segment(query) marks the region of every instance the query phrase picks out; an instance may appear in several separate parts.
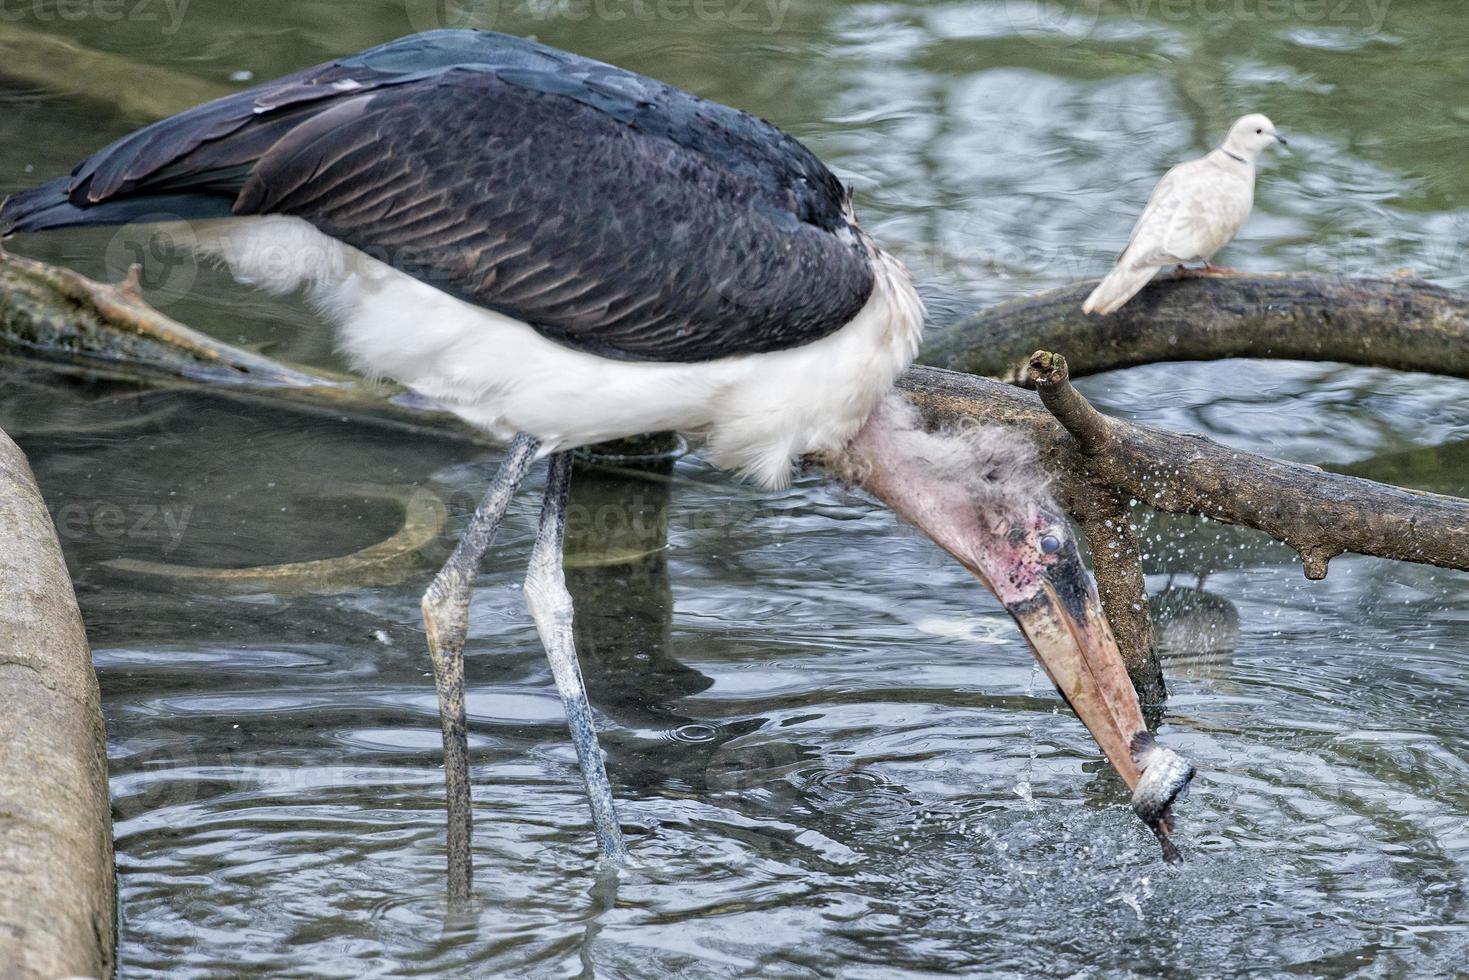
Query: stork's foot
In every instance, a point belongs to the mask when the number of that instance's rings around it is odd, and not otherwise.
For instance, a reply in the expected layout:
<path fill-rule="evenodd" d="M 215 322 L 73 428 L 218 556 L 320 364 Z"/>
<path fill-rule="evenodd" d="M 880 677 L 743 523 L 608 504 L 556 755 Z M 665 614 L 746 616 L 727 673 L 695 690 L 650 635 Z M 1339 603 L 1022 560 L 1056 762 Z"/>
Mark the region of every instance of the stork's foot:
<path fill-rule="evenodd" d="M 525 434 L 517 436 L 493 482 L 462 535 L 455 550 L 424 594 L 421 605 L 435 677 L 443 737 L 447 806 L 448 895 L 452 905 L 462 905 L 470 896 L 472 871 L 472 818 L 468 766 L 464 654 L 473 583 L 484 555 L 509 504 L 535 457 L 539 441 Z"/>
<path fill-rule="evenodd" d="M 572 465 L 572 453 L 563 451 L 551 457 L 540 524 L 525 583 L 524 594 L 547 655 L 563 705 L 588 794 L 596 837 L 603 858 L 619 866 L 627 860 L 627 850 L 618 820 L 616 808 L 578 662 L 574 644 L 572 599 L 565 585 L 563 558 L 566 505 Z"/>

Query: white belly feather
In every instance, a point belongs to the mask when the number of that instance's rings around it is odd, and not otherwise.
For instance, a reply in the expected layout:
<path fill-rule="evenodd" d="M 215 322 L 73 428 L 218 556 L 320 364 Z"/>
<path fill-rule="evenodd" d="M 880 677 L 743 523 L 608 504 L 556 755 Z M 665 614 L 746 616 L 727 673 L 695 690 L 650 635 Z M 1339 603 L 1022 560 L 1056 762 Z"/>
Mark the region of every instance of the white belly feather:
<path fill-rule="evenodd" d="M 237 279 L 282 293 L 303 287 L 338 328 L 339 344 L 356 368 L 369 376 L 386 376 L 431 397 L 469 422 L 505 439 L 522 430 L 542 439 L 544 453 L 652 431 L 677 430 L 703 439 L 710 460 L 775 488 L 789 480 L 792 458 L 807 452 L 842 448 L 917 353 L 924 309 L 899 261 L 879 252 L 873 296 L 853 320 L 828 337 L 794 349 L 687 364 L 616 361 L 562 347 L 520 321 L 462 302 L 320 232 L 303 219 L 273 216 L 195 223 L 191 229 L 202 251 L 221 257 Z"/>

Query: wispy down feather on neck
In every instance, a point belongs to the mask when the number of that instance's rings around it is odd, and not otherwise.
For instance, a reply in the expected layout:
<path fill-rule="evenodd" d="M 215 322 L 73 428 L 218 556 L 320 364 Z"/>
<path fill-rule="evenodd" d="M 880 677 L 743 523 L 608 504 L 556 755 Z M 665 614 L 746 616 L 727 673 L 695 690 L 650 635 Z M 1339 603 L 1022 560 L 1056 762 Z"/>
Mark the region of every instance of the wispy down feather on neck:
<path fill-rule="evenodd" d="M 850 485 L 871 486 L 903 471 L 921 471 L 922 476 L 961 488 L 980 508 L 994 509 L 1010 502 L 1048 496 L 1048 479 L 1039 464 L 1038 453 L 1029 439 L 1011 430 L 970 420 L 931 431 L 925 427 L 919 411 L 904 396 L 892 392 L 879 405 L 851 443 L 841 452 L 824 454 L 812 461 L 835 479 Z"/>

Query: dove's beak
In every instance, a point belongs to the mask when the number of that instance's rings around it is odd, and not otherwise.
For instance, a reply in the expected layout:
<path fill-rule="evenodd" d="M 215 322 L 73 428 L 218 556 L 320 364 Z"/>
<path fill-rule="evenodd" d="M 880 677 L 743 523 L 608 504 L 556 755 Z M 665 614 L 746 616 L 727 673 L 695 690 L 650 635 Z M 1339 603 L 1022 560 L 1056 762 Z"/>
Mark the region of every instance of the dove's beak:
<path fill-rule="evenodd" d="M 1289 143 L 1287 139 L 1282 136 L 1278 134 L 1274 134 L 1274 138 L 1280 145 L 1285 147 L 1289 147 Z"/>

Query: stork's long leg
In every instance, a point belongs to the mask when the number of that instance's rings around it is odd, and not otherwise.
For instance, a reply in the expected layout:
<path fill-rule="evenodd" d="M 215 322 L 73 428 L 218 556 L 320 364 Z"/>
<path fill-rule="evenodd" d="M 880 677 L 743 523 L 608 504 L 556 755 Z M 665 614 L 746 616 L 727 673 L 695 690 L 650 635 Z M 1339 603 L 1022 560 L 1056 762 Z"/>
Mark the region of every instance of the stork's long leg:
<path fill-rule="evenodd" d="M 483 557 L 510 502 L 535 459 L 540 440 L 523 432 L 515 437 L 497 475 L 460 538 L 456 548 L 424 594 L 421 604 L 435 676 L 443 736 L 447 807 L 448 892 L 451 902 L 464 902 L 470 895 L 472 866 L 471 851 L 472 820 L 466 732 L 464 649 L 472 587 Z"/>
<path fill-rule="evenodd" d="M 627 853 L 574 646 L 572 598 L 566 587 L 563 566 L 565 516 L 572 464 L 571 452 L 562 452 L 551 455 L 540 525 L 525 584 L 525 597 L 548 657 L 561 696 L 590 801 L 595 832 L 603 857 L 622 864 Z"/>

